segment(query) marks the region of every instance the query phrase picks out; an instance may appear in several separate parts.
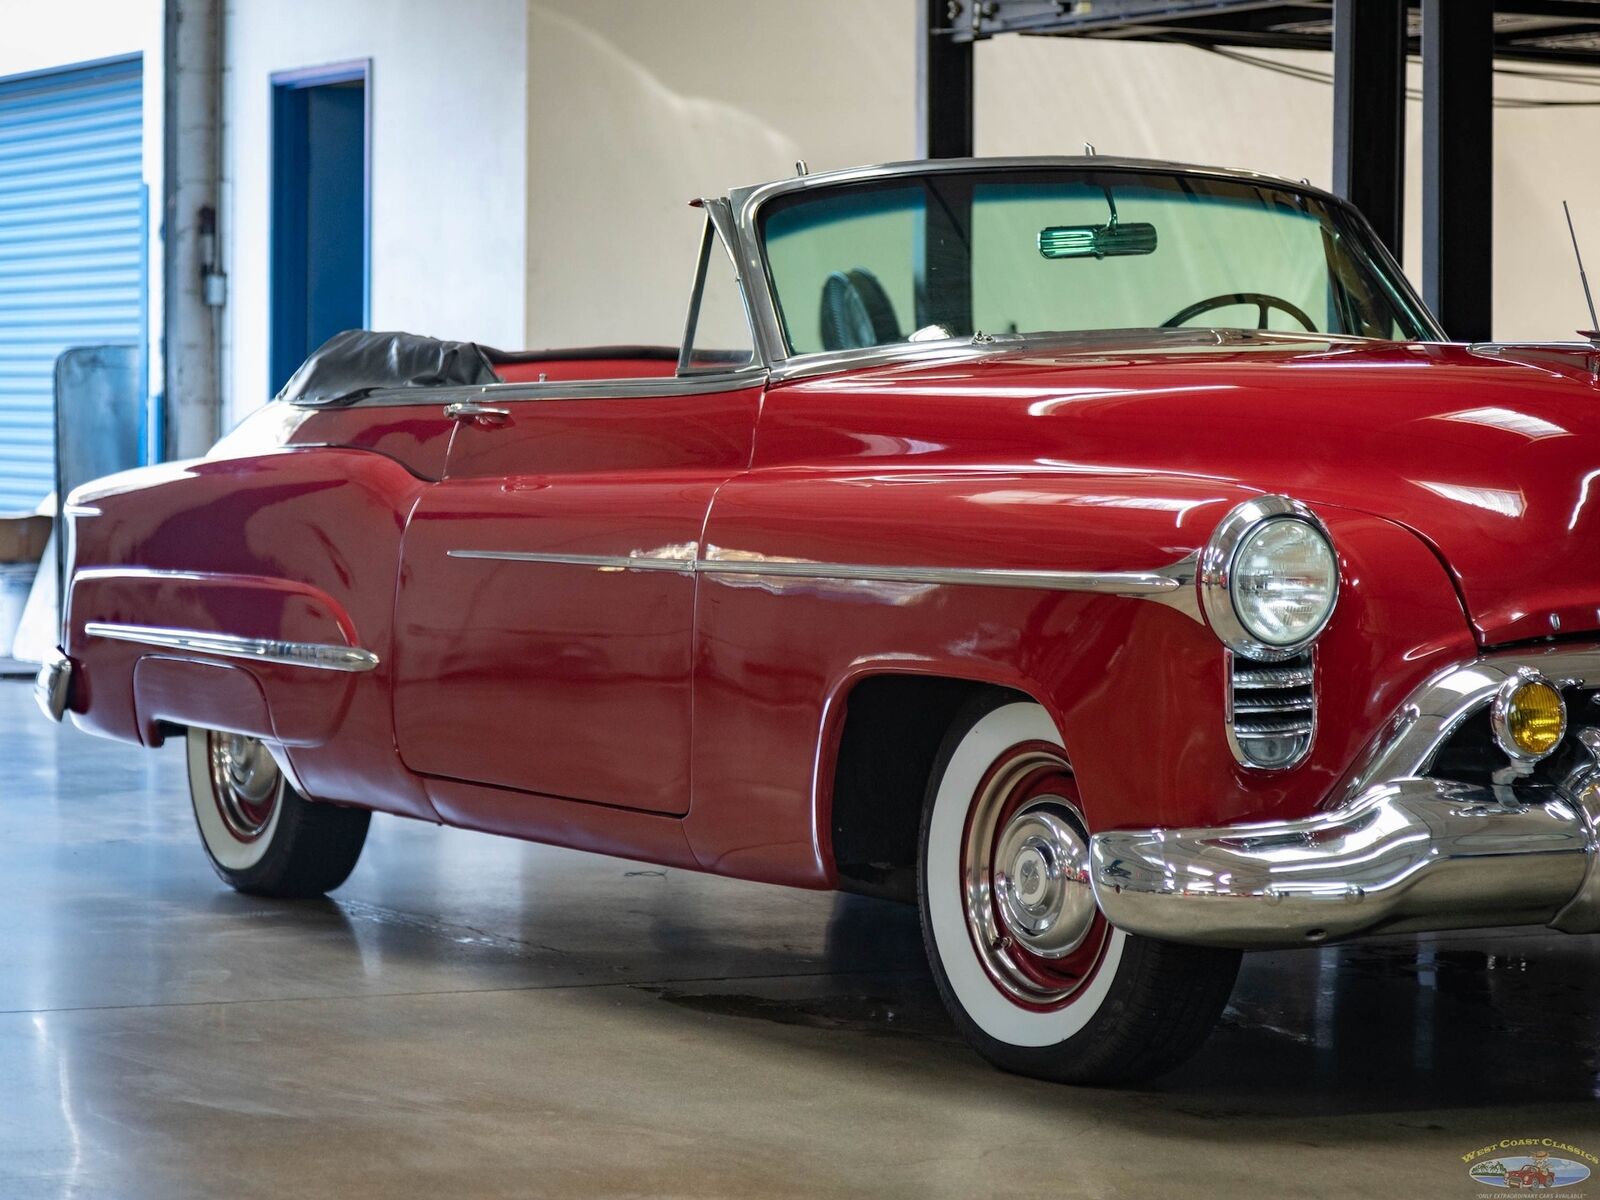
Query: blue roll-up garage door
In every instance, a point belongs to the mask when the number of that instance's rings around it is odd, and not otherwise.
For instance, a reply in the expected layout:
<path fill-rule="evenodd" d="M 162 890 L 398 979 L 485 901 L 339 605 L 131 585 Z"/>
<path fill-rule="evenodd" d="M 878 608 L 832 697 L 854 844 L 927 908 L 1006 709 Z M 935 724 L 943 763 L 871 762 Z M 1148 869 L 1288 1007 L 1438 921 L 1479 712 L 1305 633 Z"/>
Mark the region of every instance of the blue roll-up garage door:
<path fill-rule="evenodd" d="M 53 374 L 56 357 L 68 347 L 117 343 L 142 345 L 145 339 L 146 200 L 142 177 L 142 65 L 136 57 L 0 80 L 0 512 L 31 511 L 53 486 Z"/>

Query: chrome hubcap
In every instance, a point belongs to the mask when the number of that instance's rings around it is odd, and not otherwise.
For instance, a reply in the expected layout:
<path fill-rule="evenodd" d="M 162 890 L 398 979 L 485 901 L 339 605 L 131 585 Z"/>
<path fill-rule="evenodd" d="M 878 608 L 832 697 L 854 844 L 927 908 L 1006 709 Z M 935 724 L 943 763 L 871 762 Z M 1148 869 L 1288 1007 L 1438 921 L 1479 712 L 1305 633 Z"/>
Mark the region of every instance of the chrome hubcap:
<path fill-rule="evenodd" d="M 228 831 L 240 841 L 252 841 L 261 835 L 270 823 L 282 795 L 284 783 L 283 776 L 261 740 L 240 735 L 214 732 L 208 736 L 211 782 L 217 808 Z"/>
<path fill-rule="evenodd" d="M 963 905 L 972 942 L 990 978 L 1013 999 L 1027 1005 L 1054 1005 L 1068 1000 L 1096 968 L 1108 929 L 1099 915 L 1090 883 L 1086 826 L 1072 799 L 1071 769 L 1058 748 L 1041 744 L 1020 748 L 988 773 L 974 798 L 965 837 L 962 873 Z"/>
<path fill-rule="evenodd" d="M 1050 959 L 1065 956 L 1081 945 L 1091 926 L 1096 909 L 1089 878 L 1087 845 L 1070 823 L 1064 800 L 1047 796 L 1014 816 L 1001 834 L 995 854 L 995 891 L 1003 924 L 1030 952 Z"/>

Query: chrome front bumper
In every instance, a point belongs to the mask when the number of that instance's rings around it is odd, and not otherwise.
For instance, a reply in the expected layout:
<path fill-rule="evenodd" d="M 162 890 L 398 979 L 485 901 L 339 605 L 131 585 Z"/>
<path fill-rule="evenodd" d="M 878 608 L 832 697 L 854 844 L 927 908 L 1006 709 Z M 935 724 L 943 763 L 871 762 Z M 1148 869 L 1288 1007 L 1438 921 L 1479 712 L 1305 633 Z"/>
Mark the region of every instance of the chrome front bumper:
<path fill-rule="evenodd" d="M 70 700 L 73 665 L 71 659 L 58 647 L 44 662 L 36 677 L 34 690 L 36 699 L 42 711 L 54 721 L 61 722 Z"/>
<path fill-rule="evenodd" d="M 1494 655 L 1439 673 L 1407 701 L 1357 770 L 1337 807 L 1301 820 L 1206 828 L 1115 831 L 1093 837 L 1091 879 L 1098 902 L 1111 923 L 1132 932 L 1178 942 L 1256 949 L 1316 944 L 1365 933 L 1544 923 L 1569 932 L 1600 932 L 1600 727 L 1574 730 L 1585 751 L 1559 783 L 1512 782 L 1479 786 L 1424 776 L 1435 754 L 1461 723 L 1490 701 L 1498 687 L 1521 666 L 1534 666 L 1564 686 L 1600 686 L 1600 648 Z"/>

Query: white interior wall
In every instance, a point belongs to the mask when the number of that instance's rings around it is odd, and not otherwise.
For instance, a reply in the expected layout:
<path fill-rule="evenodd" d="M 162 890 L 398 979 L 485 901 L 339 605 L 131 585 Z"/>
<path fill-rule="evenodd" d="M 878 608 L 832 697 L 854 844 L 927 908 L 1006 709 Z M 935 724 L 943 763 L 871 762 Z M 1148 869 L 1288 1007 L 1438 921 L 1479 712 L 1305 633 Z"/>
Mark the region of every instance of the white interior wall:
<path fill-rule="evenodd" d="M 1100 153 L 1171 159 L 1251 169 L 1331 187 L 1332 89 L 1326 84 L 1295 79 L 1190 47 L 1012 37 L 980 43 L 976 65 L 978 151 L 983 154 L 1077 152 L 1091 140 Z M 1495 123 L 1495 335 L 1503 338 L 1566 339 L 1588 322 L 1559 201 L 1571 199 L 1580 238 L 1600 257 L 1600 160 L 1574 150 L 1600 139 L 1600 108 L 1497 108 Z M 1420 291 L 1422 123 L 1420 100 L 1408 103 L 1405 267 Z M 1501 75 L 1495 87 L 1500 97 L 1600 101 L 1600 87 L 1564 85 Z M 1261 56 L 1329 73 L 1333 64 L 1328 54 L 1282 53 Z M 1412 90 L 1421 90 L 1421 67 L 1411 64 Z M 1600 73 L 1580 72 L 1598 83 Z"/>
<path fill-rule="evenodd" d="M 157 0 L 0 0 L 0 78 L 139 53 L 142 57 L 143 83 L 143 175 L 149 198 L 150 225 L 148 250 L 150 385 L 153 391 L 161 388 L 162 267 L 160 218 L 162 202 L 163 124 L 164 3 Z"/>
<path fill-rule="evenodd" d="M 697 196 L 790 174 L 801 157 L 815 170 L 907 157 L 913 152 L 912 10 L 904 0 L 815 0 L 806 4 L 713 0 L 671 5 L 632 0 L 530 0 L 528 15 L 529 77 L 528 345 L 538 347 L 608 342 L 678 342 L 701 219 L 685 205 Z"/>
<path fill-rule="evenodd" d="M 268 399 L 268 363 L 271 77 L 275 72 L 370 58 L 371 154 L 371 326 L 515 346 L 524 332 L 527 86 L 525 0 L 384 0 L 380 3 L 316 0 L 228 0 L 226 51 L 223 234 L 231 286 L 225 337 L 225 427 Z"/>
<path fill-rule="evenodd" d="M 664 6 L 634 0 L 529 0 L 528 344 L 538 346 L 678 338 L 696 223 L 679 206 L 693 195 L 785 175 L 804 156 L 814 170 L 911 157 L 914 147 L 915 0 L 809 0 L 805 5 L 723 0 Z M 1248 168 L 1328 186 L 1331 173 L 1331 86 L 1290 78 L 1189 47 L 1008 37 L 979 44 L 976 63 L 977 149 L 980 154 L 1078 153 L 1089 140 L 1102 152 Z M 1570 198 L 1592 259 L 1600 263 L 1600 160 L 1577 149 L 1597 143 L 1600 108 L 1498 110 L 1496 125 L 1496 334 L 1503 337 L 1569 338 L 1584 313 L 1558 202 Z M 1420 103 L 1410 110 L 1406 271 L 1420 280 Z M 1600 99 L 1600 90 L 1500 78 L 1500 94 Z M 1327 71 L 1329 55 L 1284 54 L 1281 59 Z"/>

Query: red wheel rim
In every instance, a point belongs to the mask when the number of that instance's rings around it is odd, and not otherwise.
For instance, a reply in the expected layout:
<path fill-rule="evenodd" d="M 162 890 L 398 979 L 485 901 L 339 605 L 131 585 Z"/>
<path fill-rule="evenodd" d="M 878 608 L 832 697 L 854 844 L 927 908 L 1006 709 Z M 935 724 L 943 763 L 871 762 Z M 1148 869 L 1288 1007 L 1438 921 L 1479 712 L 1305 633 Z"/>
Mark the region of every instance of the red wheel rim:
<path fill-rule="evenodd" d="M 1060 747 L 1047 742 L 1025 742 L 1009 749 L 988 769 L 975 791 L 964 830 L 961 875 L 962 900 L 968 931 L 981 964 L 995 986 L 1016 1005 L 1034 1011 L 1051 1011 L 1067 1006 L 1094 977 L 1105 958 L 1112 928 L 1094 905 L 1088 881 L 1088 836 L 1075 779 Z"/>
<path fill-rule="evenodd" d="M 235 734 L 213 732 L 208 735 L 208 752 L 213 799 L 224 826 L 231 837 L 243 844 L 259 839 L 270 825 L 282 798 L 284 786 L 283 776 L 263 743 L 257 739 Z"/>

